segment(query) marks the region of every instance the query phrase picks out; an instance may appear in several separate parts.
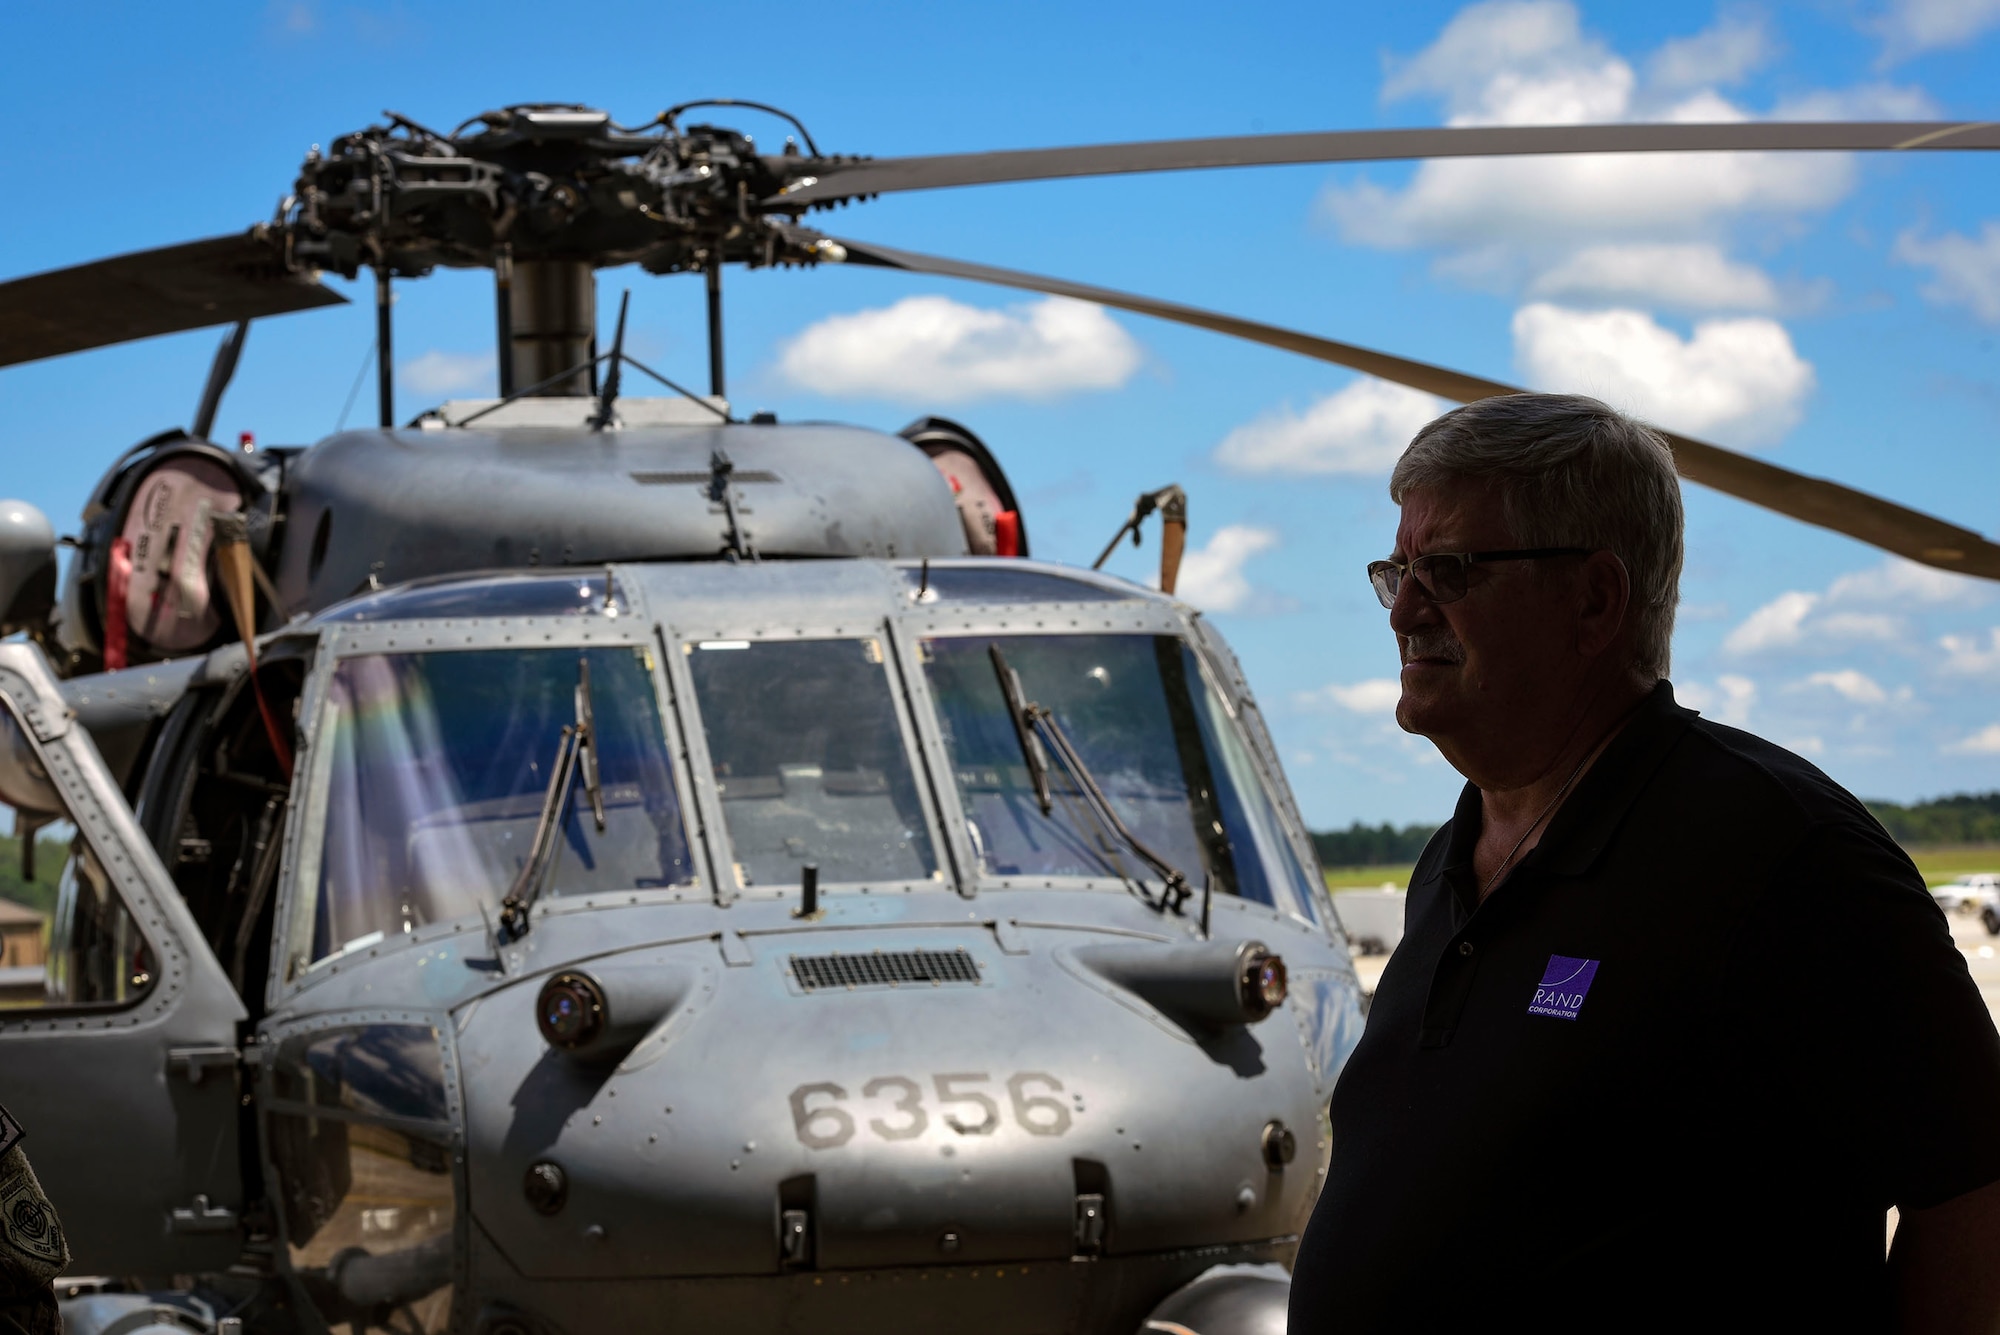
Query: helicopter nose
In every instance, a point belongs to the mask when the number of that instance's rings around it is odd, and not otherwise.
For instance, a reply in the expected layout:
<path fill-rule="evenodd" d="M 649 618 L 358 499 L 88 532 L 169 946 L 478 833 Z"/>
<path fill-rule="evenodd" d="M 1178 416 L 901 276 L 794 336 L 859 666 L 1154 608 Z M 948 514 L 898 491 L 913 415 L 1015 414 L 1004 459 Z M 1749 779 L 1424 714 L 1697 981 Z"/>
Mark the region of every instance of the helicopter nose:
<path fill-rule="evenodd" d="M 1290 1236 L 1299 1227 L 1315 1186 L 1318 1110 L 1279 956 L 1252 941 L 1106 946 L 1102 934 L 1004 953 L 989 934 L 954 928 L 912 950 L 909 934 L 842 933 L 840 950 L 759 951 L 740 966 L 720 958 L 711 940 L 614 956 L 503 989 L 480 1002 L 458 1038 L 467 1095 L 470 1202 L 486 1234 L 520 1272 L 539 1279 L 752 1274 L 999 1262 L 1057 1261 Z"/>

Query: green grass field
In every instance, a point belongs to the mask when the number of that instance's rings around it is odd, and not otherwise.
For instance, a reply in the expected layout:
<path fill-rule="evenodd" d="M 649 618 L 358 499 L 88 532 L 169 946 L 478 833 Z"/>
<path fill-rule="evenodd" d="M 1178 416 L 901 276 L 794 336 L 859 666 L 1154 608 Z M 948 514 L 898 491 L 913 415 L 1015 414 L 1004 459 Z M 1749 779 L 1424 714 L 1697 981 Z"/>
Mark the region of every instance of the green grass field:
<path fill-rule="evenodd" d="M 1987 871 L 2000 872 L 2000 845 L 1950 845 L 1912 848 L 1908 850 L 1928 884 L 1934 885 L 1946 883 L 1965 873 Z M 1325 870 L 1328 889 L 1373 888 L 1390 881 L 1400 888 L 1407 885 L 1412 865 L 1389 865 L 1331 868 Z"/>
<path fill-rule="evenodd" d="M 1325 870 L 1325 879 L 1330 890 L 1361 887 L 1376 888 L 1389 881 L 1399 888 L 1406 886 L 1414 864 L 1386 864 L 1371 866 L 1331 868 Z"/>
<path fill-rule="evenodd" d="M 2000 872 L 2000 845 L 1959 845 L 1953 846 L 1914 847 L 1908 850 L 1928 884 L 1935 885 L 1951 881 L 1961 874 L 1972 872 Z"/>

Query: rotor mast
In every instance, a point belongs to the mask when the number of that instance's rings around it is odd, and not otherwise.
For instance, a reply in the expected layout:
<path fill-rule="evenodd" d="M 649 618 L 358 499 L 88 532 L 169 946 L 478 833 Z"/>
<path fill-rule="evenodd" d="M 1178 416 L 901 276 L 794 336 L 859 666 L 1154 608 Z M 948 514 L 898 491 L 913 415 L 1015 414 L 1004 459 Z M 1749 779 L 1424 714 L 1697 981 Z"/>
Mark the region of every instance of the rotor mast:
<path fill-rule="evenodd" d="M 542 397 L 588 396 L 597 394 L 596 352 L 596 309 L 594 267 L 588 259 L 535 259 L 510 262 L 511 278 L 503 280 L 496 264 L 496 296 L 507 307 L 508 344 L 500 351 L 502 394 L 511 393 L 514 386 L 535 385 L 554 377 L 561 377 L 535 393 Z"/>

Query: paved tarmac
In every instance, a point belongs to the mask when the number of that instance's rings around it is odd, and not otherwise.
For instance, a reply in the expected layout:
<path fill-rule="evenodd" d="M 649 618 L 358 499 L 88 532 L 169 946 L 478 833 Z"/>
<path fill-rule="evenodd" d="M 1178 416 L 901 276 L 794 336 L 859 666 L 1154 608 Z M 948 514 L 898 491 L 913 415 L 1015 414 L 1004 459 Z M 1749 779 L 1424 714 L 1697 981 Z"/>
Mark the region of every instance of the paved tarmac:
<path fill-rule="evenodd" d="M 1967 960 L 1974 981 L 1978 984 L 1997 1025 L 2000 1025 L 2000 939 L 1989 935 L 1976 916 L 1953 914 L 1951 920 L 1953 934 Z"/>

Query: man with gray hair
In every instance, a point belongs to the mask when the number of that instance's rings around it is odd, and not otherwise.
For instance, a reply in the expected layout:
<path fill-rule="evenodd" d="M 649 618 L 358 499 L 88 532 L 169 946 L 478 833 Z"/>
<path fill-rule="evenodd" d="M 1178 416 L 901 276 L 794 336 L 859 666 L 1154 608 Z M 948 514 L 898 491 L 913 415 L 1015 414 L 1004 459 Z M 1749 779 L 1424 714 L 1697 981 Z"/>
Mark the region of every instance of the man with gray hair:
<path fill-rule="evenodd" d="M 1390 492 L 1402 509 L 1393 555 L 1368 567 L 1401 653 L 1400 726 L 1428 738 L 1468 781 L 1452 819 L 1433 839 L 1412 874 L 1405 929 L 1331 1103 L 1332 1156 L 1324 1190 L 1298 1254 L 1290 1315 L 1293 1334 L 1466 1328 L 2000 1330 L 2000 1038 L 1922 878 L 1861 804 L 1799 756 L 1680 708 L 1666 679 L 1682 555 L 1682 505 L 1670 450 L 1657 434 L 1588 397 L 1521 395 L 1476 401 L 1425 426 L 1395 468 Z M 1901 1224 L 1885 1261 L 1885 1214 L 1894 1205 Z"/>

